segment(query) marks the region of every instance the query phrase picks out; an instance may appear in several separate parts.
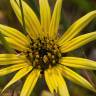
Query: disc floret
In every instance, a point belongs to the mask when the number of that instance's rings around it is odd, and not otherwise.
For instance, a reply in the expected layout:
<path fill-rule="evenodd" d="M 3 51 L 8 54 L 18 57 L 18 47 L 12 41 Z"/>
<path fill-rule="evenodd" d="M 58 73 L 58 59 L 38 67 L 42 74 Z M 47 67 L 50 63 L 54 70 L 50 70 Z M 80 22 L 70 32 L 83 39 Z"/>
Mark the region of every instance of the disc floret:
<path fill-rule="evenodd" d="M 61 53 L 59 49 L 59 47 L 60 46 L 56 45 L 55 41 L 56 42 L 55 40 L 50 40 L 47 38 L 43 38 L 45 39 L 40 40 L 42 39 L 30 40 L 32 41 L 30 45 L 30 47 L 31 51 L 26 53 L 29 55 L 27 57 L 31 63 L 33 67 L 41 69 L 43 71 L 49 68 L 49 67 L 53 67 L 57 65 L 59 62 L 60 57 L 61 59 Z"/>

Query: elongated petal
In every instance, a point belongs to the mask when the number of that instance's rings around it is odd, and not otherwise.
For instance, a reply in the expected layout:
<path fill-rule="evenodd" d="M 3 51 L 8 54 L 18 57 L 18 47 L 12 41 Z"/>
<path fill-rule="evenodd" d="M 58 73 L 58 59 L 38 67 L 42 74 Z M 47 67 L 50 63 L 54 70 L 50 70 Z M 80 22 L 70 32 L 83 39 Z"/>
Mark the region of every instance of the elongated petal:
<path fill-rule="evenodd" d="M 11 47 L 20 51 L 23 51 L 28 49 L 29 43 L 28 39 L 20 32 L 17 30 L 13 28 L 3 25 L 0 24 L 0 31 L 3 36 L 4 34 L 4 37 L 9 44 L 11 44 Z M 0 43 L 1 43 L 1 42 L 0 41 Z"/>
<path fill-rule="evenodd" d="M 58 84 L 57 89 L 59 92 L 58 92 L 60 96 L 69 96 L 69 94 L 66 83 L 64 79 L 61 75 L 61 73 L 57 70 L 55 68 L 54 72 L 55 76 L 55 80 L 57 81 L 57 86 Z"/>
<path fill-rule="evenodd" d="M 70 41 L 69 41 L 65 44 L 61 46 L 61 51 L 63 52 L 67 52 L 72 51 L 90 42 L 96 39 L 96 32 L 92 32 L 90 33 L 89 33 L 79 36 L 75 38 Z"/>
<path fill-rule="evenodd" d="M 2 35 L 3 33 L 3 35 L 12 39 L 21 44 L 25 46 L 28 46 L 29 44 L 28 39 L 19 31 L 13 28 L 3 25 L 0 24 L 0 31 Z"/>
<path fill-rule="evenodd" d="M 81 76 L 79 75 L 75 72 L 66 67 L 64 67 L 64 66 L 60 68 L 62 74 L 67 78 L 75 83 L 88 89 L 92 91 L 96 92 L 95 88 L 85 79 Z"/>
<path fill-rule="evenodd" d="M 51 21 L 51 23 L 49 29 L 49 37 L 53 39 L 54 38 L 56 37 L 58 31 L 60 18 L 61 10 L 62 4 L 62 0 L 57 0 L 54 10 L 53 15 Z"/>
<path fill-rule="evenodd" d="M 66 66 L 77 68 L 82 69 L 87 69 L 96 70 L 96 62 L 91 60 L 82 58 L 74 57 L 63 57 L 60 61 L 60 63 Z"/>
<path fill-rule="evenodd" d="M 15 54 L 0 54 L 0 65 L 5 65 L 14 64 L 18 64 L 26 62 L 25 61 L 25 57 L 22 55 L 23 56 L 18 56 Z"/>
<path fill-rule="evenodd" d="M 28 76 L 25 82 L 22 90 L 20 96 L 30 96 L 31 93 L 38 79 L 40 74 L 40 70 L 33 70 Z"/>
<path fill-rule="evenodd" d="M 23 63 L 21 64 L 19 64 L 8 67 L 1 69 L 0 70 L 0 76 L 3 76 L 16 71 L 29 65 Z"/>
<path fill-rule="evenodd" d="M 59 38 L 58 44 L 61 46 L 62 45 L 73 38 L 78 34 L 81 32 L 79 31 L 82 31 L 84 27 L 88 25 L 96 16 L 96 10 L 94 11 L 93 11 L 89 13 L 82 17 L 70 26 L 68 29 L 60 39 Z"/>
<path fill-rule="evenodd" d="M 46 35 L 48 33 L 49 29 L 50 22 L 51 18 L 50 6 L 49 5 L 48 0 L 39 0 L 40 7 L 40 11 L 41 23 L 42 28 Z"/>
<path fill-rule="evenodd" d="M 21 51 L 25 51 L 29 50 L 29 48 L 19 43 L 15 40 L 11 38 L 5 37 L 5 40 L 11 45 L 9 46 L 17 50 Z"/>
<path fill-rule="evenodd" d="M 49 70 L 45 71 L 44 76 L 45 74 L 45 79 L 49 89 L 51 92 L 52 93 L 54 93 L 54 89 L 51 83 L 53 82 L 51 81 L 50 83 L 50 77 L 51 77 L 48 71 Z"/>
<path fill-rule="evenodd" d="M 15 76 L 13 77 L 11 81 L 9 81 L 9 82 L 4 88 L 2 92 L 14 83 L 21 79 L 23 77 L 27 74 L 32 70 L 32 66 L 27 66 L 29 67 L 26 67 L 17 72 Z"/>
<path fill-rule="evenodd" d="M 68 90 L 65 82 L 61 75 L 58 71 L 58 69 L 57 71 L 54 67 L 53 69 L 49 69 L 45 71 L 45 79 L 48 86 L 48 87 L 53 94 L 55 93 L 53 92 L 59 93 L 60 96 L 69 96 Z"/>
<path fill-rule="evenodd" d="M 21 0 L 22 2 L 23 10 L 24 14 L 25 26 L 28 33 L 33 39 L 35 39 L 39 36 L 40 38 L 40 34 L 42 34 L 40 23 L 37 17 L 32 9 L 22 0 Z M 16 15 L 21 23 L 22 25 L 22 17 L 21 13 L 19 0 L 10 0 L 11 4 L 12 7 Z"/>
<path fill-rule="evenodd" d="M 49 89 L 51 92 L 52 93 L 54 94 L 54 91 L 57 92 L 57 86 L 56 81 L 54 76 L 53 69 L 49 69 L 47 70 L 46 70 L 44 74 L 45 74 L 45 79 Z"/>

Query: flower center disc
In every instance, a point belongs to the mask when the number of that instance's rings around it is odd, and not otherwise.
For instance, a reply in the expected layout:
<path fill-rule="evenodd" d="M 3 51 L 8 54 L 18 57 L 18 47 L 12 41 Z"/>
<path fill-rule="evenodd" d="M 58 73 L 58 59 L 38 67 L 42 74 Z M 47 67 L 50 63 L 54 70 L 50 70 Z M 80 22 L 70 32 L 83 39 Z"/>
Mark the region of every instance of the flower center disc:
<path fill-rule="evenodd" d="M 50 67 L 56 66 L 57 63 L 58 65 L 59 60 L 61 57 L 61 53 L 59 49 L 59 46 L 55 44 L 55 41 L 53 40 L 49 40 L 46 38 L 45 38 L 42 40 L 38 39 L 34 41 L 33 39 L 32 42 L 30 45 L 31 46 L 30 49 L 31 47 L 31 52 L 28 52 L 27 54 L 28 56 L 27 57 L 31 63 L 34 68 L 38 68 L 42 70 L 43 71 L 49 68 Z"/>

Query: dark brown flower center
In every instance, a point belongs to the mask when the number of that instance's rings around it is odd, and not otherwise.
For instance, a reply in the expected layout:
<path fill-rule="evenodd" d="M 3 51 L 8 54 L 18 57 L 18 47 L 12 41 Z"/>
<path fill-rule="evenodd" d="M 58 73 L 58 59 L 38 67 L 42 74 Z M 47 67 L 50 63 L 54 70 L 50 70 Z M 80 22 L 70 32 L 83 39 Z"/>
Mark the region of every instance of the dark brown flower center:
<path fill-rule="evenodd" d="M 33 67 L 41 69 L 43 71 L 49 68 L 50 67 L 56 66 L 58 64 L 59 60 L 61 57 L 61 53 L 59 49 L 59 47 L 55 42 L 57 41 L 51 40 L 47 40 L 49 39 L 45 38 L 42 40 L 38 39 L 36 40 L 32 40 L 32 43 L 30 45 L 31 51 L 29 52 L 27 52 L 27 57 L 32 64 Z"/>

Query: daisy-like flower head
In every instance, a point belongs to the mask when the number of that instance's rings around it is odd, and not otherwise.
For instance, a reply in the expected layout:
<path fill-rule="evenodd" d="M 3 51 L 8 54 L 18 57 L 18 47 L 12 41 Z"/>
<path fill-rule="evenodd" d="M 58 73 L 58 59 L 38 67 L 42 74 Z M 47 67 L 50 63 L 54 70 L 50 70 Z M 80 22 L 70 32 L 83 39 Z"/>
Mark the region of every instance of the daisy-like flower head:
<path fill-rule="evenodd" d="M 72 81 L 86 88 L 95 92 L 96 92 L 95 88 L 88 81 L 78 74 L 70 69 L 70 67 L 74 68 L 95 70 L 96 68 L 96 62 L 91 60 L 76 57 L 68 56 L 67 53 L 76 49 L 96 39 L 96 32 L 92 32 L 76 37 L 76 35 L 80 33 L 80 31 L 96 17 L 96 11 L 93 11 L 84 16 L 78 20 L 73 24 L 70 27 L 64 34 L 64 35 L 59 38 L 57 34 L 58 34 L 59 23 L 60 19 L 61 8 L 62 4 L 62 0 L 57 0 L 53 11 L 53 15 L 51 17 L 51 11 L 49 5 L 48 0 L 39 0 L 40 8 L 40 23 L 36 15 L 32 9 L 22 0 L 22 4 L 24 15 L 25 25 L 27 33 L 27 35 L 26 36 L 17 30 L 13 28 L 3 25 L 0 24 L 0 31 L 3 35 L 5 39 L 14 50 L 16 52 L 8 54 L 0 54 L 0 65 L 7 65 L 7 67 L 2 69 L 0 69 L 0 76 L 6 75 L 13 72 L 17 71 L 17 72 L 13 78 L 9 82 L 5 87 L 3 91 L 11 85 L 26 75 L 27 75 L 25 82 L 21 91 L 21 92 L 20 96 L 30 96 L 31 93 L 40 75 L 44 78 L 48 86 L 49 90 L 53 93 L 55 92 L 60 94 L 60 96 L 69 96 L 69 94 L 66 83 L 64 79 L 65 78 L 67 78 Z M 10 0 L 13 9 L 21 24 L 23 25 L 21 12 L 19 0 Z"/>

